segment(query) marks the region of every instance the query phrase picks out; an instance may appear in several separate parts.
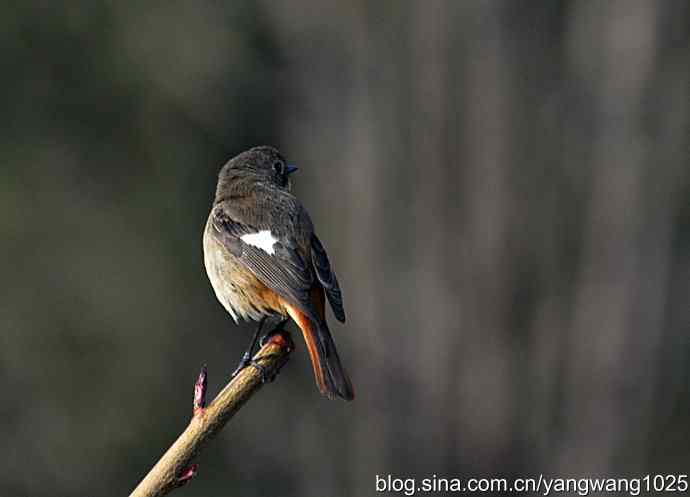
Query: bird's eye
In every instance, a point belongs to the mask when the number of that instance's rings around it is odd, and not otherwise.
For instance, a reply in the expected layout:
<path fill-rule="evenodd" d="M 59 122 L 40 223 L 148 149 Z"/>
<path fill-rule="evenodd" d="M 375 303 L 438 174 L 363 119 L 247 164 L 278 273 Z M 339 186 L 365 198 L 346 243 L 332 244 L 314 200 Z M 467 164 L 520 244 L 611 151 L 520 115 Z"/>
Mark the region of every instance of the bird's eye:
<path fill-rule="evenodd" d="M 284 162 L 279 160 L 273 163 L 273 169 L 276 173 L 280 175 L 284 174 L 285 166 Z"/>

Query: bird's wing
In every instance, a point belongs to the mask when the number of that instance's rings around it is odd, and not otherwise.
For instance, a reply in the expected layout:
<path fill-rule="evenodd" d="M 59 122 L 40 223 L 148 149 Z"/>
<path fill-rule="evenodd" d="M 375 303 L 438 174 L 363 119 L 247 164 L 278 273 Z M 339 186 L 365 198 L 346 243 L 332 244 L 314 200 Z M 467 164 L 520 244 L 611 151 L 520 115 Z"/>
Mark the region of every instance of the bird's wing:
<path fill-rule="evenodd" d="M 216 239 L 248 268 L 263 284 L 300 309 L 317 323 L 321 319 L 310 300 L 310 290 L 314 281 L 309 254 L 304 254 L 301 239 L 305 237 L 310 238 L 312 233 L 311 223 L 297 200 L 287 209 L 283 198 L 281 208 L 272 208 L 265 206 L 258 210 L 262 212 L 263 217 L 253 216 L 254 221 L 250 223 L 247 215 L 229 203 L 218 204 L 212 212 L 212 232 Z"/>
<path fill-rule="evenodd" d="M 341 322 L 345 322 L 345 315 L 341 291 L 335 273 L 332 269 L 326 252 L 317 236 L 314 233 L 311 238 L 311 245 L 312 261 L 318 280 L 324 288 L 329 302 L 336 318 Z"/>

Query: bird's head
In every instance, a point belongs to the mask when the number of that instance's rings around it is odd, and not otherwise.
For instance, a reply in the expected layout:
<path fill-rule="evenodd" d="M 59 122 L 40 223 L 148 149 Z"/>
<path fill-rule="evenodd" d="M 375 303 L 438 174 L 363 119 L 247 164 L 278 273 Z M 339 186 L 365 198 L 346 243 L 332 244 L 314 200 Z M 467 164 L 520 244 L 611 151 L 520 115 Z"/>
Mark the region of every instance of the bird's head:
<path fill-rule="evenodd" d="M 221 185 L 236 181 L 243 182 L 260 182 L 289 191 L 291 186 L 290 181 L 290 175 L 298 169 L 295 165 L 288 164 L 278 150 L 269 146 L 258 146 L 241 153 L 228 161 L 219 173 L 219 190 Z"/>

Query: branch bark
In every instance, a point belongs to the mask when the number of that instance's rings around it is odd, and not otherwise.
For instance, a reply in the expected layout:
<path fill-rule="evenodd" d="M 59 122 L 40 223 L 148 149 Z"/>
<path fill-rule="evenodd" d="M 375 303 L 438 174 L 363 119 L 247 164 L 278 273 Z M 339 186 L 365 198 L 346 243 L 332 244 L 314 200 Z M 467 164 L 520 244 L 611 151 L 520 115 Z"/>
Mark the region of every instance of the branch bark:
<path fill-rule="evenodd" d="M 208 407 L 205 406 L 206 381 L 206 367 L 202 368 L 194 389 L 194 414 L 188 426 L 139 484 L 129 497 L 156 497 L 166 495 L 175 488 L 183 485 L 196 475 L 198 466 L 190 463 L 206 442 L 215 436 L 244 404 L 262 385 L 266 377 L 273 378 L 288 360 L 293 344 L 287 332 L 281 331 L 272 336 L 253 358 L 254 362 L 264 369 L 262 373 L 257 367 L 247 367 L 242 370 L 225 386 Z"/>

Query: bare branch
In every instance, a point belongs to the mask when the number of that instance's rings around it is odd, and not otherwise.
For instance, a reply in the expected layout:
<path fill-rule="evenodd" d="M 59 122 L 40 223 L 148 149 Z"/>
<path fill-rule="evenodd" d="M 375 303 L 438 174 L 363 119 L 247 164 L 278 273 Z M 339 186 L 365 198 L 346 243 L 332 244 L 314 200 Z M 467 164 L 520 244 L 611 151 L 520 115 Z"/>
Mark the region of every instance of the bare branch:
<path fill-rule="evenodd" d="M 293 344 L 287 332 L 283 331 L 273 335 L 254 357 L 253 361 L 258 367 L 246 367 L 230 381 L 209 405 L 205 408 L 205 401 L 207 382 L 207 373 L 205 365 L 202 369 L 194 388 L 193 416 L 188 426 L 134 490 L 129 497 L 155 497 L 165 495 L 175 488 L 185 484 L 197 474 L 198 464 L 189 464 L 206 442 L 217 434 L 230 419 L 261 386 L 265 378 L 273 378 L 287 361 Z"/>

